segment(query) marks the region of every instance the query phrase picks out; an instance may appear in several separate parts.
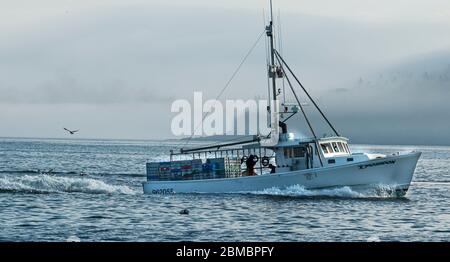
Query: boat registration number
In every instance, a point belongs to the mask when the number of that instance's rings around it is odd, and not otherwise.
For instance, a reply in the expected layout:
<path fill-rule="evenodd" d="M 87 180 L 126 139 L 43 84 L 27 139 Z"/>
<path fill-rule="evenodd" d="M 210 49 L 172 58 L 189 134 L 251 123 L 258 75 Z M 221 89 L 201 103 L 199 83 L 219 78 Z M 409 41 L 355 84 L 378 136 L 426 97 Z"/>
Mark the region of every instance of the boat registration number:
<path fill-rule="evenodd" d="M 175 193 L 173 189 L 174 188 L 167 188 L 163 189 L 156 189 L 152 190 L 152 194 L 173 194 Z"/>

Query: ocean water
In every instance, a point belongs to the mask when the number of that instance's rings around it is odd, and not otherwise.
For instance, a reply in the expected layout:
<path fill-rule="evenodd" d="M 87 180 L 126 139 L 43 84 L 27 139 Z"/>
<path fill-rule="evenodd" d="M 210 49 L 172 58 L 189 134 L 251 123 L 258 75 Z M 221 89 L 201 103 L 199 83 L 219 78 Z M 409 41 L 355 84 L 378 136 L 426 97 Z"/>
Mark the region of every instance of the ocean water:
<path fill-rule="evenodd" d="M 12 139 L 2 138 L 0 144 L 0 241 L 239 241 L 450 241 L 450 147 L 355 145 L 350 148 L 355 152 L 373 152 L 388 153 L 407 150 L 418 150 L 423 152 L 418 164 L 411 187 L 405 197 L 396 197 L 379 190 L 369 191 L 365 193 L 355 192 L 346 187 L 329 190 L 307 190 L 297 185 L 284 190 L 274 188 L 245 194 L 217 194 L 143 195 L 142 184 L 145 180 L 145 164 L 147 160 L 164 160 L 175 143 L 155 141 L 56 140 L 34 139 Z M 190 215 L 179 215 L 181 209 L 189 209 Z"/>

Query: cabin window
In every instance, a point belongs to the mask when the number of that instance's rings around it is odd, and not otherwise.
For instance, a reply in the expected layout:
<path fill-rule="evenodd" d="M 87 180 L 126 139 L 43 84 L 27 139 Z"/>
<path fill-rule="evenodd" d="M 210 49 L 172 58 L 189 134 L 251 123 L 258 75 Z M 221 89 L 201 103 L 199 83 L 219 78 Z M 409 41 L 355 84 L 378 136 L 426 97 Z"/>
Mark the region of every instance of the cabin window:
<path fill-rule="evenodd" d="M 304 157 L 305 155 L 305 149 L 302 147 L 297 147 L 293 148 L 293 153 L 294 157 Z"/>
<path fill-rule="evenodd" d="M 332 143 L 334 151 L 335 152 L 339 152 L 339 149 L 336 142 L 334 142 Z"/>
<path fill-rule="evenodd" d="M 344 145 L 348 153 L 350 154 L 350 151 L 347 144 L 345 142 Z"/>
<path fill-rule="evenodd" d="M 324 153 L 327 154 L 328 152 L 327 148 L 325 144 L 321 144 L 321 147 Z"/>
<path fill-rule="evenodd" d="M 328 164 L 335 164 L 336 163 L 335 159 L 329 159 L 328 162 Z"/>
<path fill-rule="evenodd" d="M 345 152 L 349 153 L 349 151 L 347 147 L 346 143 L 342 143 L 342 146 Z"/>
<path fill-rule="evenodd" d="M 350 152 L 350 151 L 347 144 L 344 144 L 346 149 L 349 154 Z"/>
<path fill-rule="evenodd" d="M 334 152 L 332 147 L 330 143 L 326 143 L 325 145 L 327 149 L 328 153 L 333 153 Z"/>
<path fill-rule="evenodd" d="M 346 152 L 346 151 L 342 143 L 341 142 L 337 143 L 340 151 L 341 152 Z"/>
<path fill-rule="evenodd" d="M 325 144 L 321 144 L 322 149 L 325 154 L 332 153 L 334 153 L 333 148 L 331 144 L 332 143 L 323 143 Z"/>

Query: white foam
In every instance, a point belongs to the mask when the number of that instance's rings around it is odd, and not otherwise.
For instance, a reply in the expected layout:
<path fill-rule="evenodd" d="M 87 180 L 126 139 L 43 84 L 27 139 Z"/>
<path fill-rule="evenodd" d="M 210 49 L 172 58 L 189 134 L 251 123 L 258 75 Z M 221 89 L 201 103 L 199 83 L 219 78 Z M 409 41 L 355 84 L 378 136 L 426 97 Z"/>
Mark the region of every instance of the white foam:
<path fill-rule="evenodd" d="M 378 237 L 380 236 L 374 235 L 372 236 L 371 236 L 367 238 L 367 242 L 381 242 L 381 239 Z"/>
<path fill-rule="evenodd" d="M 135 191 L 126 186 L 120 185 L 111 185 L 99 180 L 88 178 L 81 178 L 65 177 L 45 175 L 25 175 L 23 176 L 6 176 L 0 177 L 0 191 L 9 191 L 22 192 L 41 193 L 64 192 L 77 192 L 95 194 L 110 194 L 114 193 L 125 194 L 135 194 Z"/>
<path fill-rule="evenodd" d="M 361 198 L 378 197 L 376 198 L 392 197 L 393 195 L 390 187 L 382 186 L 378 186 L 371 189 L 367 189 L 363 191 L 356 191 L 347 186 L 340 187 L 329 189 L 307 189 L 300 185 L 295 185 L 282 189 L 275 187 L 259 191 L 249 192 L 253 194 L 267 195 L 288 196 L 319 197 L 331 197 L 354 198 Z"/>
<path fill-rule="evenodd" d="M 69 236 L 66 240 L 66 242 L 81 242 L 81 239 L 79 237 L 75 236 Z"/>

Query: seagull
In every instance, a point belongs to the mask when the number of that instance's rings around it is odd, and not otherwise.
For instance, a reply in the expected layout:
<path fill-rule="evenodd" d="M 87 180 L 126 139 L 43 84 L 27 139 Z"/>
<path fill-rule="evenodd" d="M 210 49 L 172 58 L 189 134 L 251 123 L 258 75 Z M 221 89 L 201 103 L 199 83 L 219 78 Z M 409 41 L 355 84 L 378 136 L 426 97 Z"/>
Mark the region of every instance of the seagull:
<path fill-rule="evenodd" d="M 63 129 L 65 130 L 71 134 L 72 135 L 79 131 L 80 130 L 75 130 L 73 131 L 66 128 Z"/>

